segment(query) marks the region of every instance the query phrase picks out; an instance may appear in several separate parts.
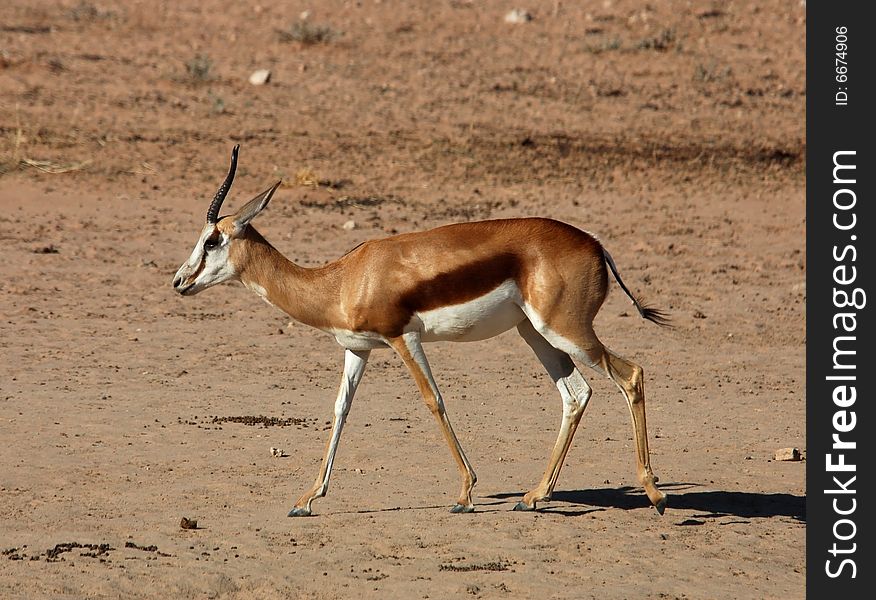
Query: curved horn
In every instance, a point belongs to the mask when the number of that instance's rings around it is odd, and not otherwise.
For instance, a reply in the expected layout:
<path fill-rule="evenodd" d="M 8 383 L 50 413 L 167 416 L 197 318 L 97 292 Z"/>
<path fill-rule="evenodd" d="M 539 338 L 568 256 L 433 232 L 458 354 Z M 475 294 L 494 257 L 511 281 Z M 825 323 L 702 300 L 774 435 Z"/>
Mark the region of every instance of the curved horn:
<path fill-rule="evenodd" d="M 218 219 L 218 214 L 222 204 L 232 184 L 237 166 L 238 154 L 240 146 L 238 144 L 233 147 L 231 158 L 231 163 L 228 174 L 211 203 L 207 213 L 207 223 L 215 223 Z"/>

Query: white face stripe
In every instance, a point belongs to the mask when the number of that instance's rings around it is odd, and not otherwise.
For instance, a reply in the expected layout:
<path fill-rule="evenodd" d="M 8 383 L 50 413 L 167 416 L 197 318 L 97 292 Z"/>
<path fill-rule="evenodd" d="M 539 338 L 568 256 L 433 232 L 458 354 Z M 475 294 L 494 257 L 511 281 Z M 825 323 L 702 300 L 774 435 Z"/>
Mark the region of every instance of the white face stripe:
<path fill-rule="evenodd" d="M 196 274 L 196 279 L 186 285 L 191 285 L 189 293 L 194 294 L 214 285 L 236 277 L 236 273 L 228 258 L 229 254 L 230 237 L 223 232 L 219 232 L 219 243 L 207 253 L 204 246 L 207 239 L 215 235 L 217 231 L 215 224 L 208 223 L 204 227 L 188 260 L 177 270 L 176 277 L 185 282 Z"/>

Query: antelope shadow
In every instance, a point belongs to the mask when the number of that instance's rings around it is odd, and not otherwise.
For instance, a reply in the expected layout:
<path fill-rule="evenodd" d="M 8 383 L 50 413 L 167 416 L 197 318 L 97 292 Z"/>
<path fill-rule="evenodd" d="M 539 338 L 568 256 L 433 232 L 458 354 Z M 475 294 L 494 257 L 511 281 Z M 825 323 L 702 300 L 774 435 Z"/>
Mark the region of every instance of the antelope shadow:
<path fill-rule="evenodd" d="M 697 511 L 696 517 L 711 518 L 730 516 L 749 518 L 789 517 L 802 522 L 806 522 L 805 505 L 805 496 L 785 493 L 764 493 L 737 491 L 704 490 L 690 489 L 700 486 L 690 483 L 671 483 L 660 486 L 668 495 L 667 510 L 686 510 Z M 614 488 L 602 488 L 583 490 L 556 490 L 552 495 L 552 504 L 541 504 L 550 512 L 565 512 L 555 504 L 561 502 L 573 505 L 629 510 L 651 507 L 648 499 L 639 487 L 623 486 Z M 526 492 L 516 491 L 489 495 L 484 497 L 499 499 L 519 499 Z M 590 511 L 572 511 L 565 514 L 583 514 Z"/>

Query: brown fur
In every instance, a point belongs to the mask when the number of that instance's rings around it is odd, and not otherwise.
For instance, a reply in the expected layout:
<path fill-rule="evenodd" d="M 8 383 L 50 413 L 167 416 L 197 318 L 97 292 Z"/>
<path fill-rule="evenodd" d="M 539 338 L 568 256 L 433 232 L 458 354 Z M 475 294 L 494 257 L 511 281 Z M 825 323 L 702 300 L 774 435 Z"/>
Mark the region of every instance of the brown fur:
<path fill-rule="evenodd" d="M 437 389 L 414 359 L 401 336 L 415 313 L 467 302 L 488 293 L 507 280 L 515 281 L 526 303 L 544 323 L 524 323 L 528 344 L 548 344 L 554 359 L 579 378 L 569 355 L 605 373 L 616 383 L 628 401 L 635 434 L 638 477 L 653 504 L 661 513 L 667 503 L 651 470 L 646 432 L 642 368 L 607 350 L 594 333 L 592 323 L 608 292 L 608 271 L 603 247 L 593 236 L 561 222 L 539 218 L 500 220 L 458 224 L 363 243 L 336 261 L 319 268 L 307 269 L 288 261 L 251 226 L 239 233 L 232 219 L 222 219 L 216 227 L 234 237 L 228 256 L 243 284 L 262 286 L 269 300 L 298 321 L 326 330 L 336 329 L 378 335 L 397 351 L 412 373 L 426 401 L 439 422 L 462 475 L 462 489 L 456 511 L 472 510 L 471 491 L 476 479 L 445 414 Z M 536 503 L 549 498 L 583 411 L 583 404 L 566 416 L 541 484 L 525 495 L 518 508 L 534 510 Z M 320 485 L 300 499 L 291 515 L 309 514 L 311 502 L 324 487 Z M 628 293 L 642 313 L 642 306 Z"/>
<path fill-rule="evenodd" d="M 373 332 L 389 339 L 400 335 L 414 313 L 468 301 L 487 293 L 508 279 L 516 281 L 526 300 L 543 314 L 561 319 L 572 316 L 559 299 L 567 289 L 576 288 L 583 292 L 576 303 L 575 317 L 590 322 L 603 301 L 607 290 L 607 274 L 600 243 L 587 233 L 557 221 L 533 218 L 454 224 L 423 232 L 404 234 L 365 243 L 336 261 L 319 268 L 306 269 L 288 261 L 251 226 L 232 247 L 230 256 L 243 282 L 259 283 L 267 292 L 272 302 L 298 320 L 315 327 L 344 329 L 355 332 Z M 231 220 L 222 220 L 218 227 L 232 229 Z"/>

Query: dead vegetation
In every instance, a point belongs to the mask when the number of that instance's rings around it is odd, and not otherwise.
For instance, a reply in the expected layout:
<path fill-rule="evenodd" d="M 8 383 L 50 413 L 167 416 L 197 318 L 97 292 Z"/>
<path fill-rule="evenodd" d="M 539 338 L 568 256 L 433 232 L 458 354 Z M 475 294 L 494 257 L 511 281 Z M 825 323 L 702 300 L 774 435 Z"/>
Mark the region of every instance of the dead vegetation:
<path fill-rule="evenodd" d="M 198 54 L 185 62 L 186 80 L 191 83 L 198 84 L 206 83 L 214 79 L 213 68 L 213 61 L 207 56 L 202 54 Z"/>
<path fill-rule="evenodd" d="M 286 29 L 277 30 L 278 37 L 281 42 L 294 42 L 306 46 L 310 46 L 329 43 L 340 36 L 340 32 L 328 25 L 318 24 L 313 24 L 306 20 L 300 20 L 295 22 Z"/>

